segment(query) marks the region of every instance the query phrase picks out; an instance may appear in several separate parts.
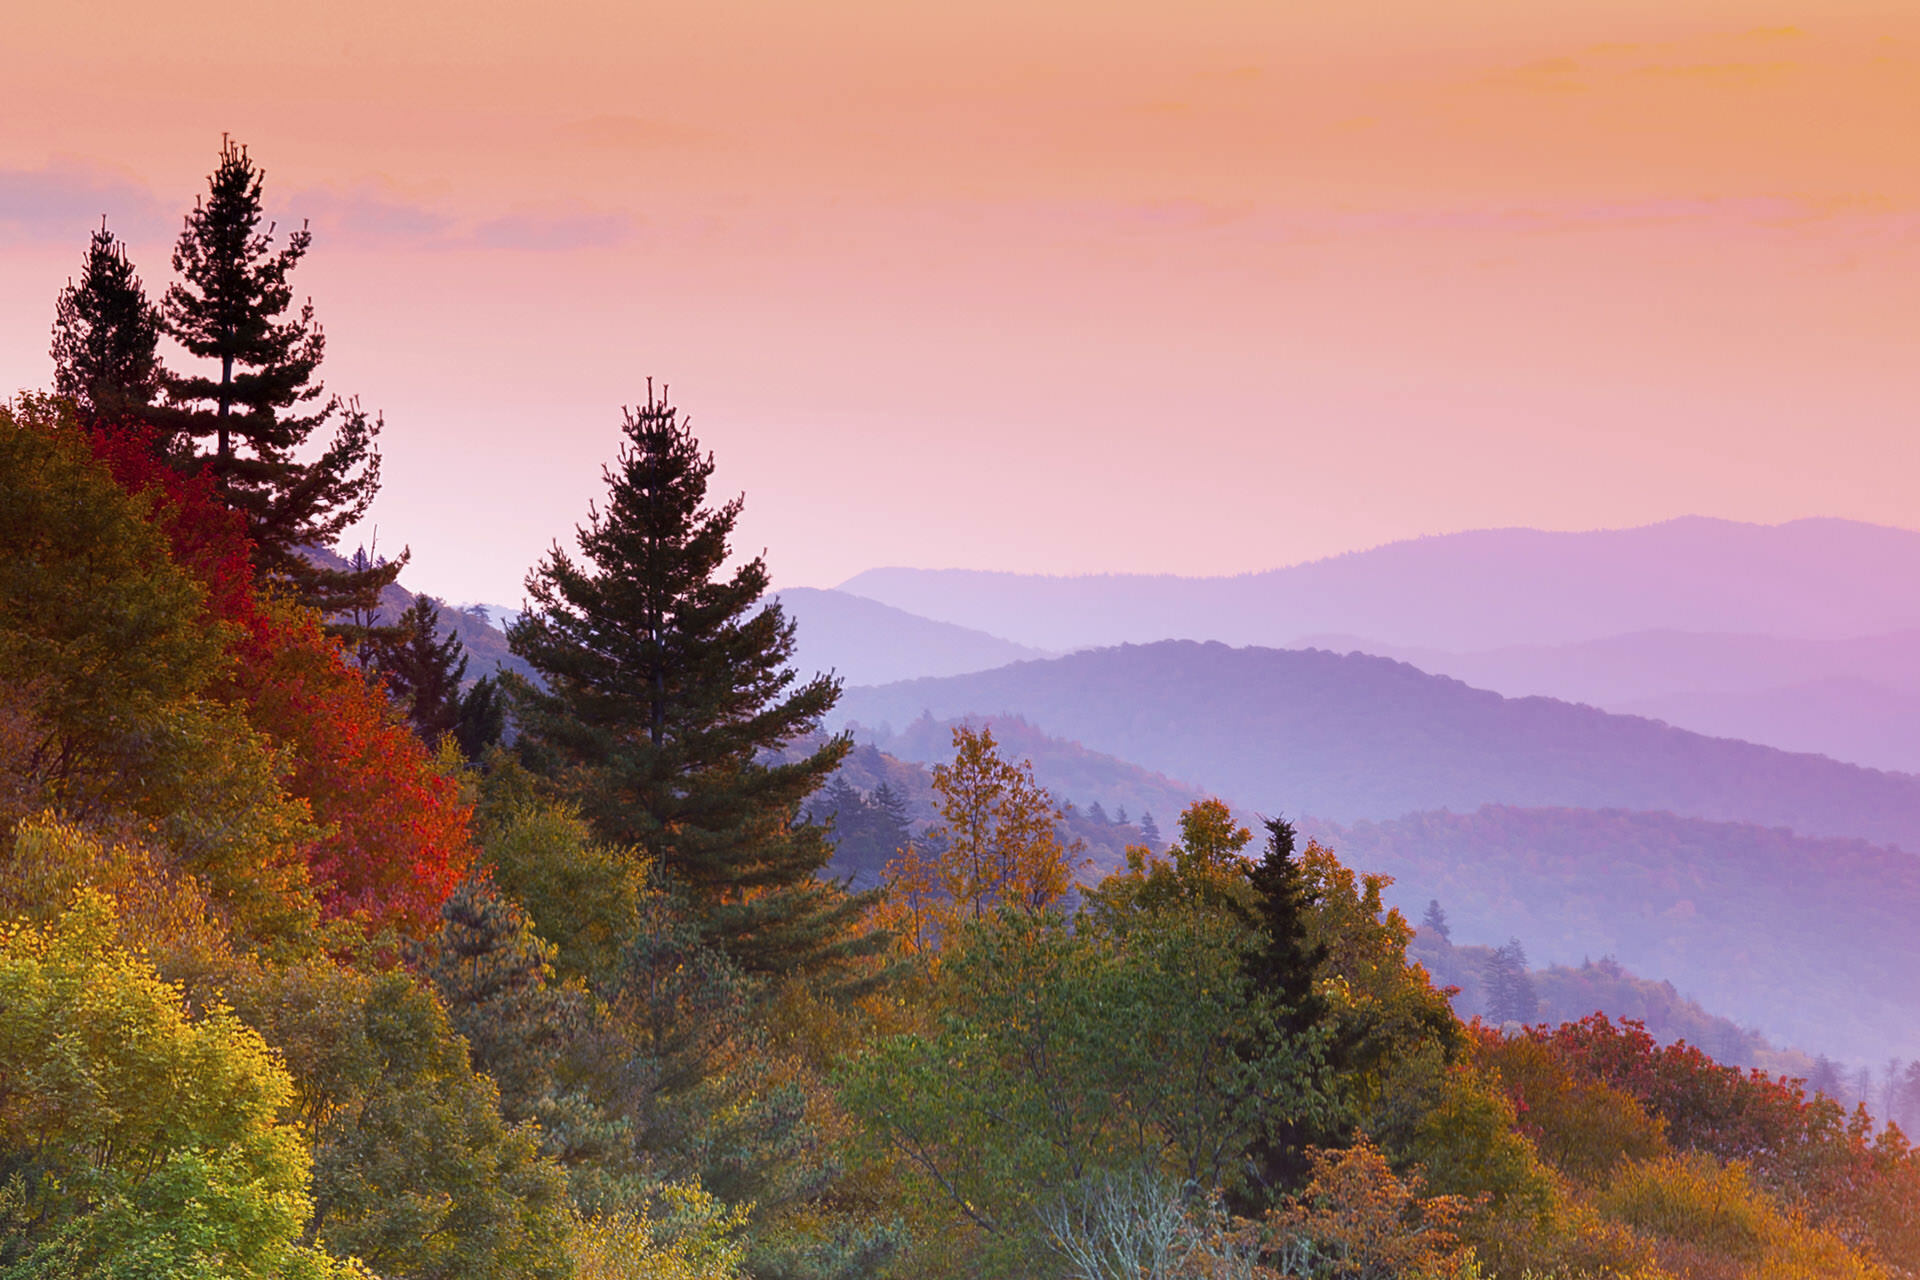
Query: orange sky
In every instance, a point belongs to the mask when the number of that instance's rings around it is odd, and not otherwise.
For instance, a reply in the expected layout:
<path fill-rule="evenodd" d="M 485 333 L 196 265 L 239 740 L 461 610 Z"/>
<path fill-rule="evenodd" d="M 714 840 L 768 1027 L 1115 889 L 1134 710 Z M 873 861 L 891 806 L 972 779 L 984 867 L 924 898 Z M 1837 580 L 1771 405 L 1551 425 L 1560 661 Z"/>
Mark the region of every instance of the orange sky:
<path fill-rule="evenodd" d="M 316 247 L 300 274 L 329 330 L 329 383 L 387 414 L 380 545 L 415 548 L 415 583 L 458 599 L 516 600 L 524 567 L 580 516 L 648 373 L 667 379 L 719 460 L 722 485 L 749 494 L 742 536 L 785 583 L 829 584 L 875 563 L 1210 572 L 1259 568 L 1425 532 L 1502 524 L 1593 528 L 1698 512 L 1765 521 L 1825 513 L 1920 526 L 1920 4 L 1349 0 L 1341 5 L 1075 3 L 370 4 L 66 3 L 10 13 L 0 101 L 0 388 L 45 385 L 51 304 L 102 211 L 128 236 L 150 286 L 164 280 L 170 239 L 229 129 L 264 163 L 274 211 L 313 220 Z"/>

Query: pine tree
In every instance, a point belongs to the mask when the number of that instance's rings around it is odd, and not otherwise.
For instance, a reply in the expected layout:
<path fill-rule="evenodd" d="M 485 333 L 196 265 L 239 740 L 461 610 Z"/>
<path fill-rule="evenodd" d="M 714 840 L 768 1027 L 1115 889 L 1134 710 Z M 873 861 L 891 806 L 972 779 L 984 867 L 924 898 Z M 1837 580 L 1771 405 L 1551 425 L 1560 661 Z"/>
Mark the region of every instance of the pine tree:
<path fill-rule="evenodd" d="M 824 675 L 793 687 L 794 626 L 776 600 L 761 604 L 769 579 L 762 557 L 722 576 L 742 499 L 709 508 L 705 498 L 714 463 L 672 406 L 649 385 L 646 405 L 625 415 L 623 448 L 606 475 L 608 498 L 579 531 L 579 561 L 556 546 L 526 580 L 532 607 L 509 632 L 511 647 L 544 677 L 545 690 L 513 680 L 522 758 L 572 800 L 604 841 L 638 849 L 686 886 L 706 935 L 751 973 L 816 969 L 879 942 L 853 943 L 851 930 L 869 904 L 815 878 L 833 854 L 822 826 L 800 820 L 801 806 L 838 767 L 851 743 L 841 735 L 790 761 L 769 756 L 817 727 L 839 695 L 839 683 Z"/>
<path fill-rule="evenodd" d="M 1143 813 L 1139 823 L 1143 841 L 1150 850 L 1158 850 L 1162 844 L 1162 835 L 1151 812 L 1147 811 Z"/>
<path fill-rule="evenodd" d="M 1256 899 L 1248 923 L 1256 927 L 1260 941 L 1248 954 L 1243 967 L 1255 990 L 1277 1000 L 1281 1009 L 1271 1024 L 1254 1029 L 1241 1052 L 1248 1061 L 1257 1061 L 1278 1047 L 1275 1041 L 1299 1040 L 1327 1016 L 1328 1005 L 1315 989 L 1315 977 L 1327 953 L 1308 934 L 1308 917 L 1317 899 L 1296 853 L 1296 830 L 1282 818 L 1265 820 L 1268 838 L 1261 858 L 1247 874 Z M 1274 1196 L 1305 1175 L 1307 1147 L 1330 1144 L 1331 1135 L 1321 1125 L 1281 1112 L 1269 1114 L 1266 1127 L 1248 1146 L 1248 1160 L 1257 1195 Z M 1239 1207 L 1249 1211 L 1255 1202 L 1249 1198 Z"/>
<path fill-rule="evenodd" d="M 506 706 L 499 683 L 493 676 L 482 676 L 471 685 L 461 697 L 458 718 L 453 730 L 456 743 L 468 760 L 478 762 L 492 746 L 500 741 L 504 733 L 506 721 Z"/>
<path fill-rule="evenodd" d="M 96 420 L 109 422 L 138 414 L 152 405 L 166 377 L 157 353 L 161 319 L 126 254 L 125 245 L 110 233 L 103 217 L 101 228 L 93 234 L 80 279 L 64 288 L 57 299 L 52 349 L 56 393 L 69 397 Z"/>
<path fill-rule="evenodd" d="M 1430 899 L 1420 926 L 1420 931 L 1434 936 L 1445 942 L 1451 942 L 1451 931 L 1445 913 L 1436 899 Z"/>
<path fill-rule="evenodd" d="M 457 634 L 450 631 L 443 637 L 439 628 L 439 601 L 421 594 L 397 621 L 398 640 L 375 650 L 375 665 L 395 700 L 401 704 L 421 738 L 431 746 L 460 726 L 462 710 L 461 686 L 469 663 Z"/>
<path fill-rule="evenodd" d="M 1319 1021 L 1326 1011 L 1325 1002 L 1314 990 L 1315 973 L 1325 957 L 1324 948 L 1311 943 L 1307 930 L 1307 914 L 1316 901 L 1296 854 L 1297 833 L 1291 824 L 1278 817 L 1266 820 L 1268 839 L 1262 856 L 1247 875 L 1256 896 L 1253 922 L 1261 931 L 1262 945 L 1248 956 L 1247 971 L 1259 989 L 1278 997 L 1288 1010 L 1287 1027 L 1298 1034 Z"/>
<path fill-rule="evenodd" d="M 1538 996 L 1528 970 L 1528 959 L 1518 938 L 1514 938 L 1493 952 L 1486 965 L 1487 1014 L 1490 1021 L 1498 1025 L 1514 1022 L 1530 1024 L 1537 1020 L 1539 1012 Z"/>
<path fill-rule="evenodd" d="M 171 262 L 181 278 L 168 289 L 162 307 L 166 332 L 196 358 L 216 363 L 216 371 L 167 376 L 168 425 L 195 439 L 211 439 L 213 449 L 203 460 L 225 502 L 245 515 L 260 570 L 289 584 L 298 600 L 331 614 L 372 599 L 396 577 L 406 557 L 359 572 L 324 570 L 301 556 L 302 547 L 328 547 L 367 510 L 379 486 L 378 419 L 369 417 L 355 402 L 328 396 L 315 378 L 324 350 L 324 336 L 309 300 L 294 313 L 289 274 L 307 253 L 312 237 L 304 225 L 276 249 L 272 223 L 262 229 L 262 174 L 243 148 L 225 139 L 208 193 L 187 216 Z M 303 460 L 299 455 L 322 428 L 331 433 L 323 449 Z"/>

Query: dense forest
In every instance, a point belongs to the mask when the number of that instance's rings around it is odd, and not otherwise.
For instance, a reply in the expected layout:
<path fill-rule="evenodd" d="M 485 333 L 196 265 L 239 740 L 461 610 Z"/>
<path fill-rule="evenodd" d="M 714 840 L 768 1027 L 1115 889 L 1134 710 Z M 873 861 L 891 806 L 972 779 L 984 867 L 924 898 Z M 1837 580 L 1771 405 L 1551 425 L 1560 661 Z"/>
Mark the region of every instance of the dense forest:
<path fill-rule="evenodd" d="M 322 332 L 289 281 L 311 243 L 263 221 L 261 169 L 230 144 L 181 232 L 173 280 L 155 302 L 105 227 L 55 307 L 55 387 L 16 396 L 0 418 L 0 1278 L 825 1279 L 832 1277 L 1482 1277 L 1910 1277 L 1920 1271 L 1920 1161 L 1900 1132 L 1819 1093 L 1601 1016 L 1462 1020 L 1410 949 L 1416 930 L 1382 899 L 1389 885 L 1278 819 L 1245 826 L 1222 801 L 1196 798 L 1158 821 L 1068 812 L 990 724 L 956 723 L 921 795 L 902 795 L 881 754 L 822 730 L 841 693 L 834 678 L 795 673 L 796 626 L 767 595 L 767 564 L 732 554 L 741 501 L 708 493 L 714 463 L 677 407 L 647 384 L 579 530 L 531 569 L 508 668 L 475 680 L 429 598 L 381 611 L 406 557 L 325 556 L 377 495 L 380 419 L 321 386 Z M 831 874 L 837 841 L 862 841 L 871 879 L 859 888 Z M 1124 835 L 1119 862 L 1099 875 L 1082 834 L 1089 824 Z"/>

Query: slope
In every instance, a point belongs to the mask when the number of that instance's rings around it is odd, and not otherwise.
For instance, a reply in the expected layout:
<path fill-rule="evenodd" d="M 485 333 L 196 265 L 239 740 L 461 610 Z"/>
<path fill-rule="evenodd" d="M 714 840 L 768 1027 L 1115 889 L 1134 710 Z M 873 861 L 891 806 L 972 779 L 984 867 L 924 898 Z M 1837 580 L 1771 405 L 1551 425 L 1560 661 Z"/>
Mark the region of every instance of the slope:
<path fill-rule="evenodd" d="M 1314 650 L 1277 650 L 1172 641 L 1086 652 L 969 675 L 847 690 L 836 717 L 875 726 L 902 725 L 920 716 L 1019 715 L 1043 730 L 1173 777 L 1202 780 L 1241 807 L 1347 821 L 1439 809 L 1472 810 L 1485 803 L 1668 811 L 1691 816 L 1785 826 L 1812 835 L 1856 836 L 1920 851 L 1920 779 L 1703 735 L 1544 698 L 1509 699 L 1387 659 Z"/>
<path fill-rule="evenodd" d="M 1215 639 L 1236 644 L 1290 644 L 1315 633 L 1361 635 L 1383 644 L 1470 650 L 1517 644 L 1557 644 L 1652 628 L 1827 637 L 1876 634 L 1920 625 L 1920 533 L 1835 519 L 1811 519 L 1770 526 L 1688 516 L 1642 528 L 1573 533 L 1517 529 L 1485 530 L 1416 539 L 1267 572 L 1220 578 L 1125 575 L 1059 577 L 952 570 L 874 569 L 843 583 L 840 589 L 916 613 L 1052 650 L 1176 638 Z"/>

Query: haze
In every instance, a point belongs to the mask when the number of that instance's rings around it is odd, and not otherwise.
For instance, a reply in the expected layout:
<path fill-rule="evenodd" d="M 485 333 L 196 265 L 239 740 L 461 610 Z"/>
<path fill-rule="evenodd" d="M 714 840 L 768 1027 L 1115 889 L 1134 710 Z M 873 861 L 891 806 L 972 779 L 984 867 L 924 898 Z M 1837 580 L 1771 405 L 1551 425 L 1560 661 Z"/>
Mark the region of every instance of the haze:
<path fill-rule="evenodd" d="M 1692 512 L 1767 523 L 1818 514 L 1920 528 L 1920 359 L 1920 6 L 1841 3 L 1361 3 L 1303 9 L 1259 4 L 374 4 L 326 6 L 74 3 L 10 12 L 0 135 L 0 387 L 45 386 L 52 301 L 104 212 L 157 289 L 173 234 L 229 130 L 265 164 L 271 207 L 317 233 L 301 278 L 329 331 L 328 383 L 387 414 L 386 487 L 376 512 L 382 549 L 411 544 L 419 581 L 454 599 L 517 600 L 524 568 L 583 512 L 646 376 L 665 378 L 720 461 L 720 485 L 749 494 L 742 538 L 786 585 L 830 585 L 876 564 L 1034 570 L 1216 573 L 1265 568 L 1418 534 L 1484 526 L 1620 527 Z"/>

